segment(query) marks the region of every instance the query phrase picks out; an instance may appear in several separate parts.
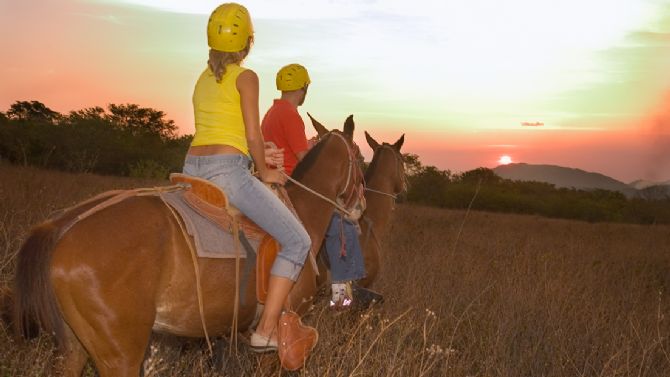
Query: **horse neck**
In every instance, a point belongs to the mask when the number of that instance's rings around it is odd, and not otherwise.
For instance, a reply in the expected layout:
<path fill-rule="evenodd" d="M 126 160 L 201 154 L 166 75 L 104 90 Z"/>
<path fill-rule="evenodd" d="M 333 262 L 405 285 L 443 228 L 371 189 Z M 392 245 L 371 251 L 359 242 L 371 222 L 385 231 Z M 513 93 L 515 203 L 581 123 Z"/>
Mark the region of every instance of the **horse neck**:
<path fill-rule="evenodd" d="M 376 233 L 381 234 L 385 231 L 389 223 L 391 213 L 395 206 L 395 199 L 387 195 L 380 194 L 379 192 L 393 194 L 395 185 L 392 178 L 395 172 L 392 168 L 378 169 L 373 172 L 373 176 L 369 177 L 366 183 L 367 187 L 378 192 L 366 191 L 365 196 L 367 206 L 364 215 L 372 224 Z"/>
<path fill-rule="evenodd" d="M 347 179 L 349 159 L 348 152 L 345 145 L 338 138 L 330 137 L 317 159 L 301 179 L 300 183 L 323 196 L 335 201 L 339 192 L 338 191 Z M 312 238 L 312 242 L 320 244 L 329 224 L 334 208 L 332 204 L 299 186 L 294 184 L 287 186 L 288 194 L 305 228 Z"/>
<path fill-rule="evenodd" d="M 364 217 L 367 221 L 371 221 L 374 231 L 378 234 L 383 234 L 389 224 L 391 215 L 395 205 L 395 200 L 391 197 L 373 192 L 368 191 L 365 193 L 366 205 L 366 209 L 364 213 Z M 384 192 L 392 192 L 387 189 L 381 188 L 372 185 L 368 185 L 372 189 Z"/>
<path fill-rule="evenodd" d="M 288 194 L 294 207 L 300 219 L 311 238 L 313 245 L 320 244 L 326 231 L 335 207 L 324 200 L 296 185 L 290 185 L 287 189 Z M 313 186 L 307 186 L 311 189 L 331 199 L 336 196 L 334 190 L 326 193 L 324 190 Z"/>

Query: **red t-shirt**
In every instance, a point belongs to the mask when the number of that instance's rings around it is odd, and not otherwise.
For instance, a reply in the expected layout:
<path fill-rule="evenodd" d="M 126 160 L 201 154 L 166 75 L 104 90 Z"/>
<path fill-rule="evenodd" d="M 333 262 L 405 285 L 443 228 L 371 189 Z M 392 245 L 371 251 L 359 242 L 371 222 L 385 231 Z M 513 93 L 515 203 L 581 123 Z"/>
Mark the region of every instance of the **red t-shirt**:
<path fill-rule="evenodd" d="M 275 99 L 272 107 L 268 110 L 263 119 L 261 126 L 264 140 L 273 142 L 280 148 L 284 148 L 284 168 L 286 173 L 291 175 L 297 163 L 297 154 L 308 149 L 308 144 L 305 132 L 305 125 L 295 106 L 286 100 L 279 99 Z"/>

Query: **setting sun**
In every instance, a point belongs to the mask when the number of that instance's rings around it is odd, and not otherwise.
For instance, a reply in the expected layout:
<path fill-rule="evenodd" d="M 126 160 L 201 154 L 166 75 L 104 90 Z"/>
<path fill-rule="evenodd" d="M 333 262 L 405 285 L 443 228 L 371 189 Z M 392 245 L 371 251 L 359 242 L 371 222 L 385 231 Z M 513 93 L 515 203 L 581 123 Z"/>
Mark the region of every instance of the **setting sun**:
<path fill-rule="evenodd" d="M 498 161 L 498 163 L 502 165 L 506 165 L 512 163 L 512 159 L 511 157 L 507 155 L 502 155 Z"/>

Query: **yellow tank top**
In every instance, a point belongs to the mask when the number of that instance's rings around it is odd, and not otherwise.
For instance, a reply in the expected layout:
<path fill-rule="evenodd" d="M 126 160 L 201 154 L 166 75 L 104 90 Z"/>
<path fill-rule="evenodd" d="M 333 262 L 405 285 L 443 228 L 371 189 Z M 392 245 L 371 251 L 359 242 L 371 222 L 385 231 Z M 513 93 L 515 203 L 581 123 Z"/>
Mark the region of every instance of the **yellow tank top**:
<path fill-rule="evenodd" d="M 248 155 L 248 149 L 245 128 L 241 111 L 240 96 L 236 86 L 237 76 L 247 69 L 235 64 L 231 64 L 226 67 L 226 72 L 218 84 L 212 71 L 208 68 L 201 74 L 196 84 L 192 98 L 195 118 L 195 134 L 191 146 L 222 144 L 234 147 Z"/>

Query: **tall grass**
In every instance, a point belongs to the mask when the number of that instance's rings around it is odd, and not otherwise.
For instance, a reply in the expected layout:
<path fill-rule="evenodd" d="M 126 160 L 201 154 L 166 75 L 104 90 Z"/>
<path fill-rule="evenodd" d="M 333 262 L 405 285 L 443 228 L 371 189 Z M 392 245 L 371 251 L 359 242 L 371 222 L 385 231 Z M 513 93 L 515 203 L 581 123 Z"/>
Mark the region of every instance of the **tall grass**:
<path fill-rule="evenodd" d="M 558 377 L 587 376 L 670 376 L 670 335 L 668 289 L 670 285 L 670 227 L 588 223 L 526 216 L 457 211 L 405 205 L 399 205 L 384 243 L 383 273 L 374 288 L 385 295 L 386 303 L 371 310 L 335 314 L 325 308 L 325 297 L 319 297 L 304 321 L 320 329 L 320 341 L 300 376 L 537 376 Z M 123 187 L 150 186 L 160 182 L 55 172 L 0 165 L 0 283 L 7 284 L 12 278 L 15 254 L 31 226 L 44 219 L 54 210 L 74 203 L 104 190 Z M 250 376 L 291 375 L 280 371 L 275 355 L 259 356 L 249 353 L 241 343 L 236 354 L 225 348 L 224 364 L 215 366 L 200 340 L 177 341 L 169 336 L 155 336 L 144 370 L 147 376 Z M 26 342 L 15 341 L 6 327 L 0 327 L 0 358 L 0 376 L 43 376 L 54 359 L 48 335 Z"/>

